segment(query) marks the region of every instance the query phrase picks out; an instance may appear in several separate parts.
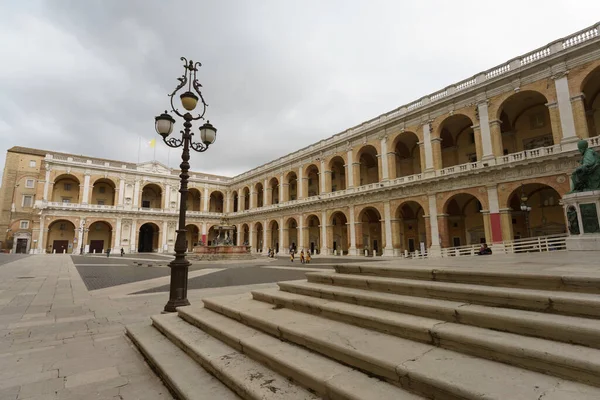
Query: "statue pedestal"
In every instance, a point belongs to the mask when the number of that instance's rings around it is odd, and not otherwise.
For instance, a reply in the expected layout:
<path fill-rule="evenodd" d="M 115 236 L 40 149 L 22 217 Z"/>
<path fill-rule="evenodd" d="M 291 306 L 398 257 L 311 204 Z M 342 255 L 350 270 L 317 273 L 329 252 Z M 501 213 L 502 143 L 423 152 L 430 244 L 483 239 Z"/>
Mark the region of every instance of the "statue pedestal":
<path fill-rule="evenodd" d="M 567 194 L 562 199 L 562 203 L 564 208 L 569 231 L 569 235 L 566 240 L 566 246 L 568 251 L 600 251 L 600 189 L 594 191 L 580 192 Z"/>

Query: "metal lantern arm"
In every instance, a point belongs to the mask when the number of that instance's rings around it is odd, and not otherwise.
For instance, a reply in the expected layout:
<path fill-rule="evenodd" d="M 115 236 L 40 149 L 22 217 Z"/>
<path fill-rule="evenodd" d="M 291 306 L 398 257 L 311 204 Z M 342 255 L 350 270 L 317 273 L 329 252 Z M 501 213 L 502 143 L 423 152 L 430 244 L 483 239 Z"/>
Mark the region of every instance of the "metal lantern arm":
<path fill-rule="evenodd" d="M 203 143 L 195 142 L 191 142 L 190 145 L 191 148 L 197 152 L 205 152 L 208 148 L 210 146 Z"/>
<path fill-rule="evenodd" d="M 182 139 L 178 139 L 174 137 L 170 137 L 172 138 L 163 138 L 164 143 L 168 146 L 172 148 L 177 148 L 182 146 L 184 141 Z"/>
<path fill-rule="evenodd" d="M 173 92 L 169 95 L 172 111 L 178 116 L 183 118 L 185 114 L 180 113 L 178 109 L 174 105 L 173 99 L 178 92 L 188 84 L 188 91 L 191 92 L 193 88 L 198 95 L 202 105 L 202 111 L 197 116 L 189 118 L 192 120 L 202 120 L 208 105 L 205 101 L 201 92 L 202 85 L 197 81 L 196 74 L 201 64 L 200 62 L 193 62 L 193 60 L 188 60 L 184 57 L 179 58 L 184 62 L 184 74 L 178 79 L 179 83 Z"/>

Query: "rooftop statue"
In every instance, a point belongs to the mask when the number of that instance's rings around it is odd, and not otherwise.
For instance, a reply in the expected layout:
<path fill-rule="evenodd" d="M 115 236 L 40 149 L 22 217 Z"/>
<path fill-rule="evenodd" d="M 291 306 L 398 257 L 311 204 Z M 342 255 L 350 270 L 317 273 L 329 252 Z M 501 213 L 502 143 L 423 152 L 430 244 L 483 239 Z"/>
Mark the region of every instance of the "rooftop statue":
<path fill-rule="evenodd" d="M 596 190 L 600 190 L 600 155 L 595 150 L 588 148 L 588 142 L 585 140 L 580 140 L 577 145 L 580 153 L 582 154 L 581 165 L 575 169 L 571 176 L 571 193 Z"/>

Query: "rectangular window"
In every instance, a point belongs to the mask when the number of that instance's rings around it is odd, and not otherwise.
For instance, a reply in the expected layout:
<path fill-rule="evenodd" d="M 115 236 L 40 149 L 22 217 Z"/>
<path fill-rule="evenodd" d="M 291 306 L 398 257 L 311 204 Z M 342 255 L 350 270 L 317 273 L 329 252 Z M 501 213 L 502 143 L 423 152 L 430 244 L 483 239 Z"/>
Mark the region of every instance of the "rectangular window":
<path fill-rule="evenodd" d="M 71 189 L 71 184 L 69 183 L 65 183 L 64 186 L 64 190 L 66 191 L 70 191 Z"/>
<path fill-rule="evenodd" d="M 67 198 L 63 197 L 62 199 L 62 203 L 64 204 L 68 204 L 71 203 L 71 198 Z"/>
<path fill-rule="evenodd" d="M 20 229 L 28 229 L 29 227 L 29 221 L 25 220 L 21 220 L 23 221 L 20 221 Z"/>
<path fill-rule="evenodd" d="M 106 188 L 104 186 L 100 186 L 102 187 L 99 187 L 99 193 L 104 194 L 106 190 L 105 190 Z"/>
<path fill-rule="evenodd" d="M 31 195 L 24 195 L 23 198 L 23 202 L 22 206 L 25 208 L 29 208 L 32 207 L 33 201 L 33 196 Z"/>
<path fill-rule="evenodd" d="M 29 163 L 29 167 L 34 168 L 36 167 L 36 161 L 34 160 L 30 160 Z"/>
<path fill-rule="evenodd" d="M 59 230 L 63 231 L 66 230 L 66 223 L 60 223 L 59 228 Z"/>
<path fill-rule="evenodd" d="M 32 179 L 27 179 L 26 182 L 26 187 L 29 188 L 33 188 L 34 186 L 34 180 Z"/>

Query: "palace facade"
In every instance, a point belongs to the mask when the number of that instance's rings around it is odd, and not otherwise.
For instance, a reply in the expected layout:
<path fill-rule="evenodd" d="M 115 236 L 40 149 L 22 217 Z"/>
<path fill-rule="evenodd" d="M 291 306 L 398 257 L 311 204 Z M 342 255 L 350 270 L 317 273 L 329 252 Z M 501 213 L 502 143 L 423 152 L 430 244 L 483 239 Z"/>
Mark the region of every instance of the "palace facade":
<path fill-rule="evenodd" d="M 188 249 L 201 242 L 209 245 L 214 238 L 213 226 L 224 220 L 237 226 L 234 242 L 249 245 L 255 253 L 271 247 L 286 253 L 291 246 L 325 254 L 371 254 L 393 257 L 424 250 L 431 256 L 440 255 L 443 248 L 486 242 L 494 247 L 519 238 L 566 233 L 561 197 L 570 190 L 570 174 L 578 164 L 577 140 L 584 139 L 594 148 L 600 148 L 600 25 L 595 25 L 483 72 L 326 139 L 232 178 L 192 172 L 187 207 Z M 8 149 L 0 196 L 0 238 L 3 248 L 13 252 L 56 253 L 103 252 L 173 252 L 180 195 L 178 171 L 156 162 L 138 164 L 18 147 Z"/>

